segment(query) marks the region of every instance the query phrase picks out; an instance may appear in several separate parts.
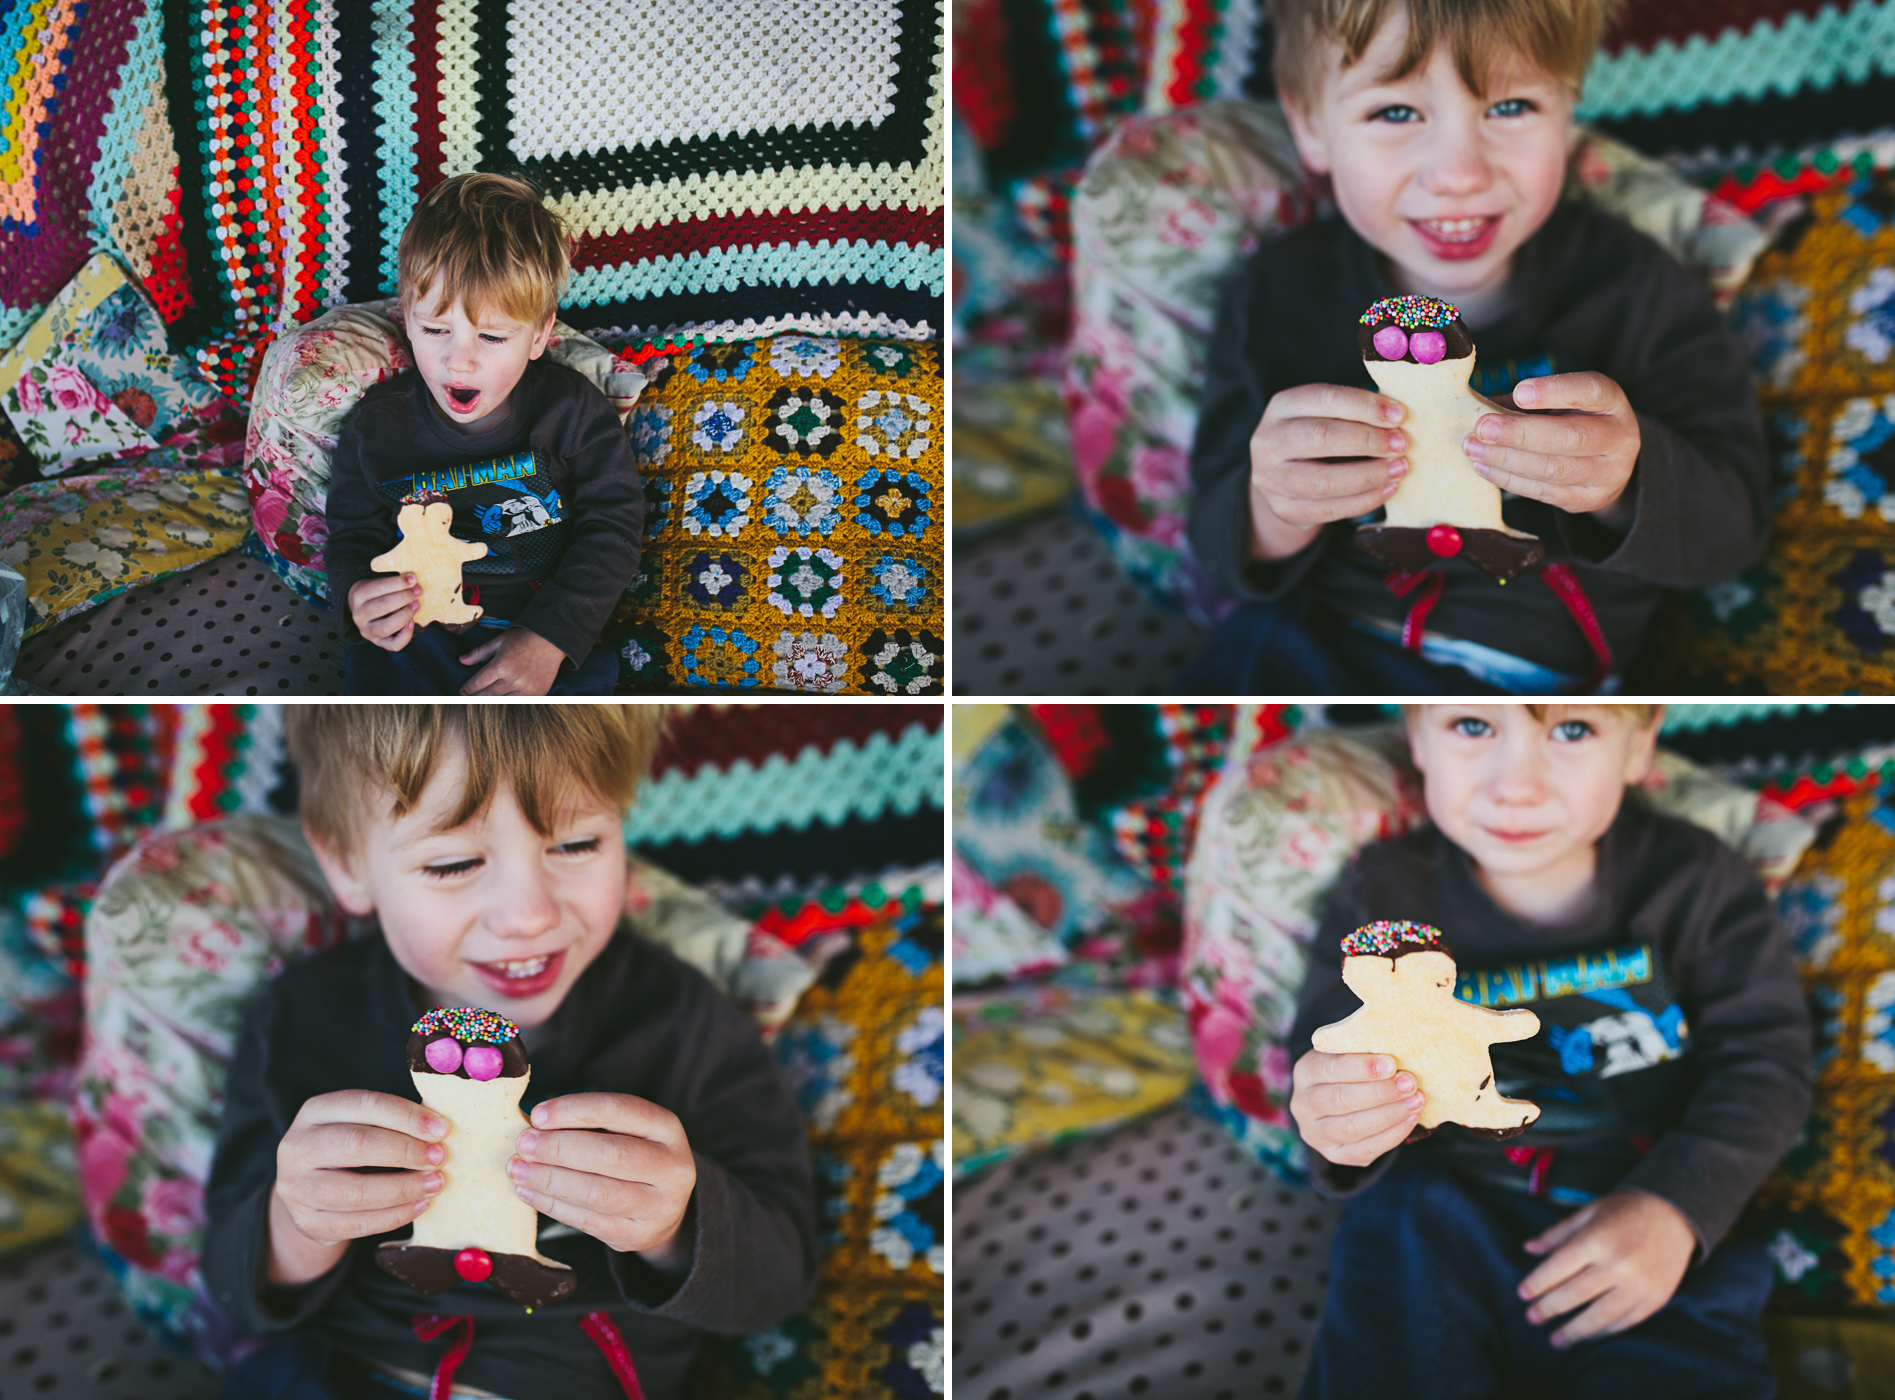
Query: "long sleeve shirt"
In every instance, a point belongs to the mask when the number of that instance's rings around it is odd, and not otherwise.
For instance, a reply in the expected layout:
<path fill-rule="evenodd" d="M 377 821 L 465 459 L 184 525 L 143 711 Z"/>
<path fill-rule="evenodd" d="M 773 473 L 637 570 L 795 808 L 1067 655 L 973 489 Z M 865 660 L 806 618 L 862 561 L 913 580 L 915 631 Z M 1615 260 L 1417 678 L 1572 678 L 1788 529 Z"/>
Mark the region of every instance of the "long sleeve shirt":
<path fill-rule="evenodd" d="M 1364 849 L 1338 882 L 1314 941 L 1289 1048 L 1292 1063 L 1308 1050 L 1315 1028 L 1346 1018 L 1361 1003 L 1341 980 L 1340 938 L 1362 925 L 1384 919 L 1424 922 L 1440 929 L 1458 970 L 1457 997 L 1497 1009 L 1526 1006 L 1539 1016 L 1542 1028 L 1532 1039 L 1491 1046 L 1496 1090 L 1540 1104 L 1542 1116 L 1520 1136 L 1497 1142 L 1451 1124 L 1362 1168 L 1338 1167 L 1311 1150 L 1310 1166 L 1323 1189 L 1342 1196 L 1364 1189 L 1401 1152 L 1429 1153 L 1459 1170 L 1575 1204 L 1616 1189 L 1641 1189 L 1678 1207 L 1707 1255 L 1796 1136 L 1810 1109 L 1811 1047 L 1808 1014 L 1787 940 L 1762 889 L 1737 855 L 1707 832 L 1628 801 L 1600 843 L 1593 895 L 1586 909 L 1558 925 L 1531 924 L 1500 909 L 1481 886 L 1468 855 L 1433 828 Z"/>
<path fill-rule="evenodd" d="M 463 541 L 486 543 L 488 554 L 463 565 L 464 598 L 483 608 L 482 624 L 505 622 L 532 630 L 578 665 L 597 644 L 605 622 L 637 571 L 644 518 L 642 482 L 626 434 L 611 403 L 584 375 L 544 357 L 530 361 L 508 404 L 504 420 L 473 433 L 448 422 L 417 372 L 408 369 L 370 388 L 342 424 L 333 458 L 326 507 L 328 537 L 324 553 L 334 604 L 348 640 L 361 641 L 346 601 L 352 585 L 373 573 L 369 561 L 395 546 L 401 536 L 395 520 L 404 499 L 440 497 L 454 507 L 452 534 Z"/>
<path fill-rule="evenodd" d="M 343 1350 L 381 1365 L 429 1375 L 446 1345 L 417 1341 L 409 1322 L 418 1313 L 468 1314 L 476 1323 L 473 1345 L 456 1381 L 503 1395 L 622 1400 L 622 1390 L 579 1323 L 586 1313 L 604 1309 L 624 1335 L 647 1396 L 682 1396 L 684 1380 L 703 1333 L 758 1330 L 808 1303 L 818 1265 L 812 1173 L 792 1090 L 748 1020 L 707 979 L 663 950 L 621 929 L 574 985 L 555 1015 L 526 1035 L 531 1075 L 522 1111 L 542 1100 L 585 1090 L 632 1094 L 667 1108 L 681 1120 L 696 1162 L 696 1187 L 685 1227 L 693 1249 L 689 1272 L 680 1280 L 542 1216 L 539 1250 L 578 1271 L 576 1292 L 532 1314 L 482 1285 L 464 1285 L 427 1298 L 381 1271 L 372 1258 L 375 1245 L 404 1231 L 351 1242 L 342 1261 L 322 1277 L 290 1290 L 267 1286 L 268 1216 L 279 1144 L 306 1098 L 341 1089 L 367 1089 L 418 1100 L 405 1053 L 410 1028 L 420 1013 L 405 977 L 379 933 L 293 964 L 258 994 L 238 1039 L 207 1196 L 209 1223 L 202 1259 L 207 1288 L 240 1328 L 264 1336 L 309 1327 Z"/>
<path fill-rule="evenodd" d="M 1598 209 L 1562 204 L 1516 253 L 1509 310 L 1473 331 L 1476 359 L 1472 388 L 1491 397 L 1509 392 L 1520 379 L 1584 370 L 1602 373 L 1622 387 L 1637 417 L 1642 444 L 1626 497 L 1632 522 L 1622 531 L 1523 497 L 1504 501 L 1507 524 L 1542 538 L 1549 560 L 1567 563 L 1583 585 L 1617 658 L 1633 656 L 1665 588 L 1700 586 L 1734 574 L 1760 557 L 1766 543 L 1768 466 L 1762 424 L 1741 348 L 1701 286 L 1655 242 Z M 1284 388 L 1320 382 L 1374 389 L 1357 348 L 1356 319 L 1374 301 L 1392 294 L 1372 249 L 1339 217 L 1272 238 L 1243 266 L 1228 292 L 1208 350 L 1207 379 L 1193 450 L 1189 537 L 1198 558 L 1219 584 L 1241 599 L 1279 599 L 1301 589 L 1345 614 L 1399 624 L 1408 606 L 1384 585 L 1385 568 L 1353 545 L 1356 521 L 1332 522 L 1295 556 L 1272 562 L 1251 558 L 1250 440 L 1270 399 Z M 1586 641 L 1554 591 L 1531 578 L 1502 587 L 1459 558 L 1442 561 L 1446 588 L 1427 622 L 1428 630 L 1490 646 L 1567 674 L 1586 674 L 1594 663 Z"/>

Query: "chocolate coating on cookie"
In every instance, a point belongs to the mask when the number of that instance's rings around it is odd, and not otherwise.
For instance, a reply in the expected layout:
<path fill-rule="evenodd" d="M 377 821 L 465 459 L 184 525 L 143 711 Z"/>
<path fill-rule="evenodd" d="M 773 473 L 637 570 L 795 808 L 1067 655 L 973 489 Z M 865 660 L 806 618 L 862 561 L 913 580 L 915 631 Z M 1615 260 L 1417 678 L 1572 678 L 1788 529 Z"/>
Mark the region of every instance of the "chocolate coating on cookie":
<path fill-rule="evenodd" d="M 1546 561 L 1545 545 L 1537 537 L 1492 529 L 1451 528 L 1451 547 L 1443 547 L 1439 533 L 1444 527 L 1429 529 L 1372 524 L 1358 527 L 1354 544 L 1388 568 L 1414 573 L 1438 565 L 1443 558 L 1458 556 L 1499 583 L 1507 583 L 1531 573 Z"/>
<path fill-rule="evenodd" d="M 410 1069 L 416 1073 L 446 1074 L 465 1079 L 526 1077 L 530 1065 L 516 1025 L 507 1018 L 480 1008 L 460 1007 L 435 1007 L 413 1025 L 406 1052 Z M 470 1074 L 464 1053 L 430 1057 L 428 1047 L 437 1042 L 452 1042 L 459 1053 L 481 1047 L 499 1052 L 498 1072 Z"/>
<path fill-rule="evenodd" d="M 485 1281 L 509 1300 L 529 1308 L 544 1307 L 572 1293 L 576 1285 L 576 1273 L 571 1269 L 551 1268 L 529 1257 L 505 1253 L 491 1255 L 492 1271 Z M 464 1282 L 455 1265 L 456 1251 L 392 1240 L 378 1246 L 374 1260 L 383 1271 L 421 1294 L 436 1295 Z"/>
<path fill-rule="evenodd" d="M 1393 959 L 1412 952 L 1429 951 L 1445 952 L 1439 930 L 1429 925 L 1407 921 L 1379 921 L 1361 927 L 1341 939 L 1341 950 L 1344 956 L 1381 956 Z"/>
<path fill-rule="evenodd" d="M 1472 339 L 1457 309 L 1445 301 L 1428 296 L 1408 295 L 1378 300 L 1363 313 L 1358 322 L 1358 348 L 1365 361 L 1403 361 L 1420 364 L 1470 357 L 1473 353 Z"/>

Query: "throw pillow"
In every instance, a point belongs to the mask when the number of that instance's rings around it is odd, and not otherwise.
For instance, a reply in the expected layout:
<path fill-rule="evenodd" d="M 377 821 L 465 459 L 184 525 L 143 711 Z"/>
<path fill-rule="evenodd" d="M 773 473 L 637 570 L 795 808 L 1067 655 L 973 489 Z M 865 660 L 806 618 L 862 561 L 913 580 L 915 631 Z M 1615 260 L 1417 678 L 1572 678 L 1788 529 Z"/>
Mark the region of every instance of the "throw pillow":
<path fill-rule="evenodd" d="M 644 362 L 650 381 L 628 424 L 646 492 L 645 540 L 638 575 L 605 634 L 621 649 L 622 690 L 773 690 L 901 696 L 941 694 L 944 670 L 942 375 L 937 345 L 826 337 L 782 336 L 705 345 Z"/>

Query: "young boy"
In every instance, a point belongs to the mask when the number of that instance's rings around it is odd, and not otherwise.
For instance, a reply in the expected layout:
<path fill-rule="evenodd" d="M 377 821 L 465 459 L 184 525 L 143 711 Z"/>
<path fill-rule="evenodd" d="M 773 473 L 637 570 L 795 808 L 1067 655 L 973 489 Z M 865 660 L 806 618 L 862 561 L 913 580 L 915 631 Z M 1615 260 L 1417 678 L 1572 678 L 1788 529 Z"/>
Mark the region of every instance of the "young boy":
<path fill-rule="evenodd" d="M 621 1397 L 595 1313 L 620 1334 L 648 1398 L 679 1396 L 702 1332 L 760 1329 L 807 1303 L 817 1271 L 812 1177 L 792 1092 L 747 1019 L 698 972 L 619 926 L 627 891 L 622 816 L 656 740 L 655 711 L 631 706 L 307 706 L 288 721 L 305 829 L 340 907 L 370 925 L 359 938 L 291 965 L 257 996 L 236 1049 L 209 1187 L 203 1273 L 212 1295 L 245 1331 L 288 1338 L 233 1372 L 226 1394 L 244 1399 L 424 1393 L 454 1335 L 422 1341 L 413 1321 L 435 1313 L 473 1318 L 473 1344 L 455 1378 L 454 1395 Z M 418 1103 L 406 1056 L 410 1025 L 433 1006 L 482 1006 L 518 1024 L 531 1065 L 524 1125 L 509 1169 L 519 1195 L 542 1215 L 539 1250 L 578 1270 L 574 1294 L 530 1313 L 480 1284 L 424 1297 L 374 1263 L 374 1244 L 406 1229 L 442 1186 L 443 1122 Z"/>
<path fill-rule="evenodd" d="M 1178 687 L 1208 693 L 1567 693 L 1614 681 L 1637 651 L 1664 588 L 1703 585 L 1741 569 L 1762 554 L 1766 525 L 1766 446 L 1743 355 L 1704 290 L 1655 243 L 1611 216 L 1559 198 L 1574 137 L 1573 105 L 1612 0 L 1272 0 L 1279 94 L 1304 163 L 1329 179 L 1340 215 L 1268 240 L 1235 277 L 1212 340 L 1192 462 L 1191 542 L 1201 562 L 1239 601 Z M 1458 557 L 1441 562 L 1437 579 L 1397 578 L 1353 544 L 1356 520 L 1380 509 L 1407 471 L 1402 405 L 1373 389 L 1356 343 L 1356 318 L 1376 300 L 1401 293 L 1437 296 L 1459 308 L 1477 346 L 1473 388 L 1536 416 L 1483 415 L 1464 444 L 1479 473 L 1508 493 L 1506 523 L 1541 538 L 1555 570 L 1502 587 Z"/>
<path fill-rule="evenodd" d="M 1651 767 L 1660 707 L 1492 705 L 1411 707 L 1407 724 L 1433 827 L 1364 849 L 1337 888 L 1315 941 L 1289 1049 L 1294 1062 L 1291 1108 L 1319 1187 L 1349 1200 L 1333 1243 L 1328 1295 L 1304 1396 L 1556 1394 L 1571 1397 L 1775 1395 L 1758 1318 L 1772 1285 L 1764 1250 L 1724 1238 L 1740 1209 L 1796 1135 L 1809 1110 L 1810 1032 L 1796 970 L 1766 897 L 1739 857 L 1710 834 L 1624 798 Z M 1439 929 L 1460 973 L 1458 994 L 1495 1008 L 1530 1006 L 1543 1027 L 1533 1039 L 1491 1048 L 1497 1091 L 1539 1104 L 1542 1116 L 1522 1135 L 1500 1142 L 1451 1124 L 1408 1146 L 1422 1097 L 1386 1055 L 1311 1051 L 1312 1031 L 1346 1016 L 1360 1003 L 1341 981 L 1339 940 L 1358 926 L 1382 919 L 1422 921 Z"/>
<path fill-rule="evenodd" d="M 419 202 L 399 246 L 399 305 L 415 366 L 369 389 L 343 423 L 333 458 L 327 505 L 327 566 L 337 610 L 346 613 L 345 693 L 398 695 L 611 694 L 617 681 L 617 655 L 599 642 L 601 629 L 636 570 L 643 522 L 642 486 L 625 432 L 608 398 L 578 372 L 543 359 L 569 269 L 566 232 L 559 217 L 524 180 L 478 172 L 447 179 Z M 441 499 L 452 505 L 454 537 L 487 545 L 486 556 L 464 563 L 464 599 L 484 610 L 476 624 L 413 626 L 420 597 L 414 574 L 371 574 L 369 561 L 397 545 L 397 515 L 405 502 Z"/>

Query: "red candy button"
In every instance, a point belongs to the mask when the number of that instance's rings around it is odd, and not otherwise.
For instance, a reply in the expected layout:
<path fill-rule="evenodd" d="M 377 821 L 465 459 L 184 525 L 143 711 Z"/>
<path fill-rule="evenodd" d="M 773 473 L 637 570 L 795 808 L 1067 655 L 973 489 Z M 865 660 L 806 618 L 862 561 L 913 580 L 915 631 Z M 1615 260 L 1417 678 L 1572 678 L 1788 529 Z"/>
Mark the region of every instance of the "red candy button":
<path fill-rule="evenodd" d="M 1428 530 L 1426 537 L 1426 543 L 1431 552 L 1440 557 L 1449 557 L 1458 554 L 1462 547 L 1462 537 L 1456 528 L 1447 524 L 1438 524 Z"/>
<path fill-rule="evenodd" d="M 456 1271 L 463 1279 L 474 1282 L 483 1281 L 491 1275 L 493 1268 L 491 1257 L 484 1251 L 474 1246 L 462 1250 L 455 1256 L 454 1265 Z"/>

